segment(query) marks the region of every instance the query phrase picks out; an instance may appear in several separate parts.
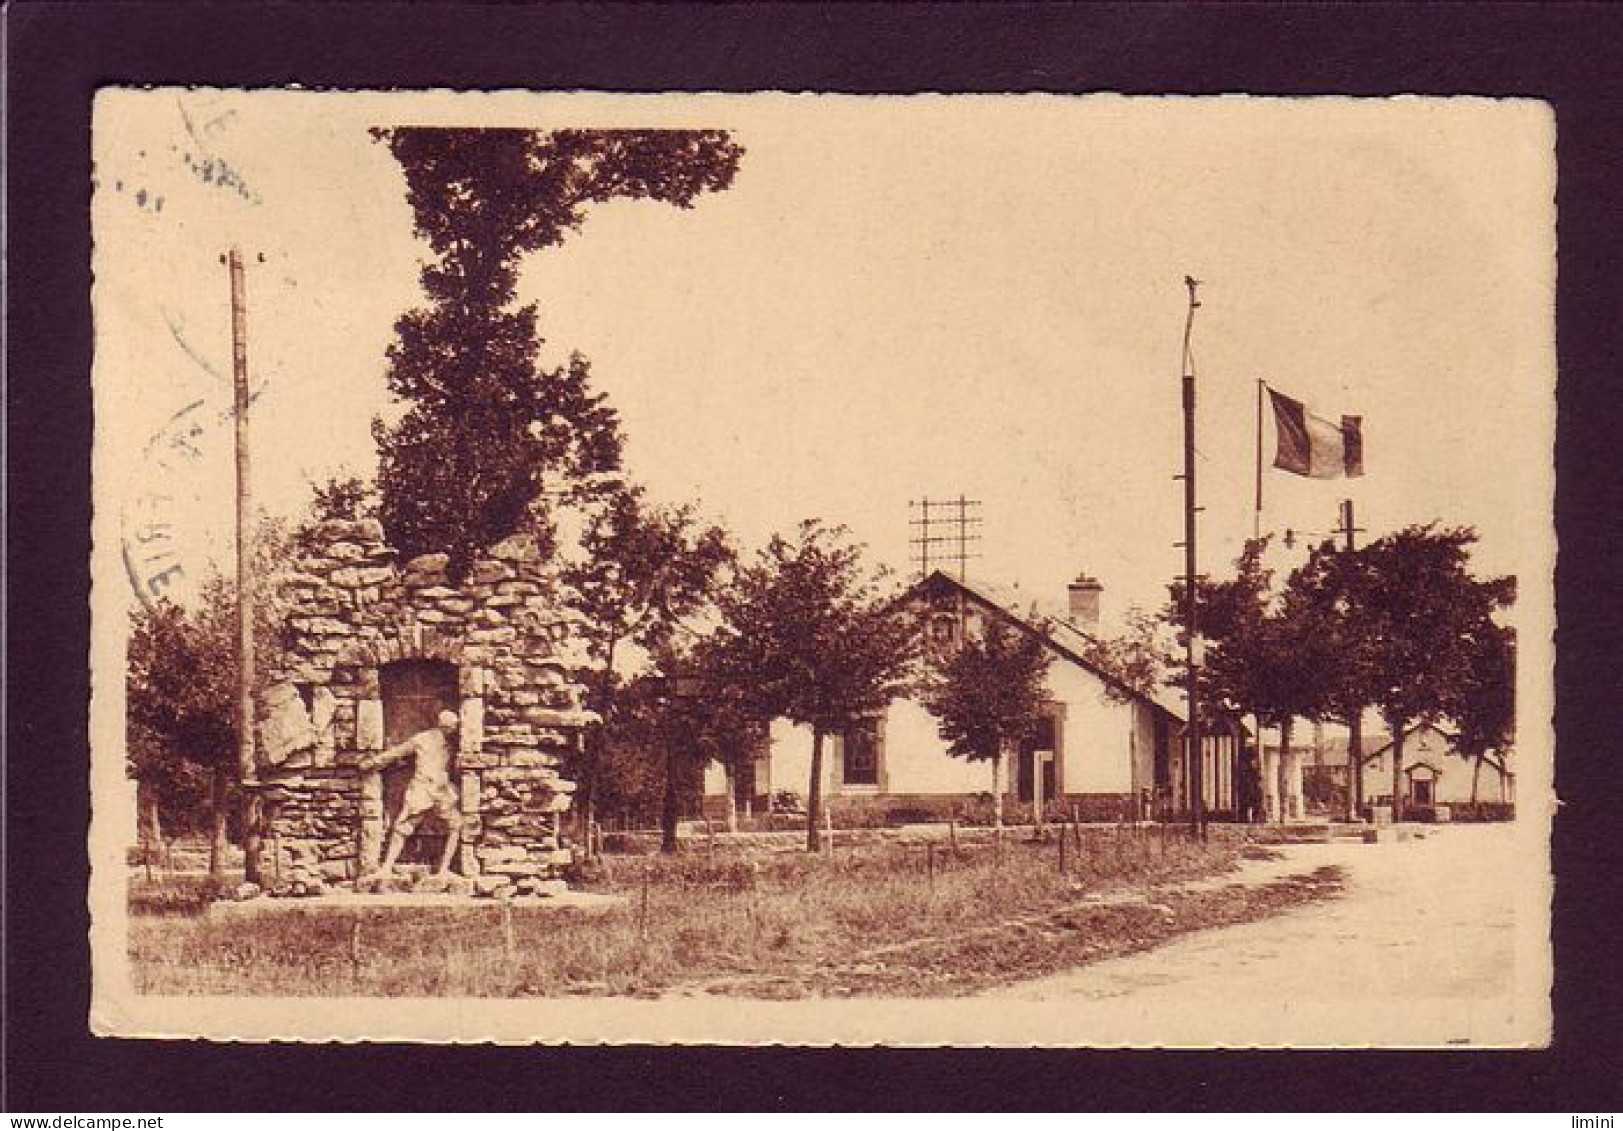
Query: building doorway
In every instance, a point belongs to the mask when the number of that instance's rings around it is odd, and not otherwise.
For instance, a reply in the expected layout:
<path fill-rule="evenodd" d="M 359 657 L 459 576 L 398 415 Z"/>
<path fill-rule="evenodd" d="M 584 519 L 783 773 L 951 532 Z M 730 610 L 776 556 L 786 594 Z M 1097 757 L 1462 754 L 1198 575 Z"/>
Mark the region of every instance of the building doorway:
<path fill-rule="evenodd" d="M 380 669 L 380 686 L 383 708 L 385 745 L 392 746 L 436 725 L 440 711 L 458 709 L 457 668 L 449 662 L 433 660 L 407 660 L 386 665 Z M 424 819 L 406 842 L 399 858 L 400 863 L 438 864 L 448 833 L 441 821 L 432 816 Z M 410 759 L 383 770 L 384 811 L 386 815 L 383 844 L 393 832 L 393 818 L 399 811 L 402 799 L 414 769 Z"/>
<path fill-rule="evenodd" d="M 1021 744 L 1016 760 L 1016 799 L 1024 805 L 1035 802 L 1039 781 L 1042 799 L 1045 804 L 1055 799 L 1058 781 L 1056 750 L 1057 721 L 1054 717 L 1045 715 L 1038 720 L 1036 729 L 1032 736 Z"/>
<path fill-rule="evenodd" d="M 1414 776 L 1411 780 L 1411 804 L 1418 807 L 1428 807 L 1434 805 L 1434 781 L 1428 777 Z"/>

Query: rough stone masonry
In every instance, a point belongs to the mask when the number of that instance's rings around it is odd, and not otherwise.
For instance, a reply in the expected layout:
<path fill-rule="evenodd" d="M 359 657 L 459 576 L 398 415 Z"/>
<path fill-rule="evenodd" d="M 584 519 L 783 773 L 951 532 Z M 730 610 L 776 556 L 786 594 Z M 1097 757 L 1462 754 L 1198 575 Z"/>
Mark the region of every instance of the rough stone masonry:
<path fill-rule="evenodd" d="M 361 891 L 433 890 L 498 897 L 548 893 L 561 889 L 559 870 L 570 858 L 559 834 L 575 785 L 560 775 L 561 758 L 576 747 L 593 715 L 581 708 L 587 655 L 580 631 L 581 618 L 561 601 L 556 573 L 526 534 L 508 538 L 475 562 L 460 585 L 447 582 L 445 555 L 426 555 L 400 564 L 377 522 L 332 520 L 317 530 L 319 551 L 302 556 L 289 576 L 288 661 L 262 703 L 257 793 L 262 817 L 262 875 L 271 894 L 311 895 L 342 885 Z M 406 735 L 424 711 L 451 709 L 461 718 L 453 781 L 459 790 L 463 835 L 451 876 L 429 876 L 427 867 L 405 864 L 386 876 L 377 871 L 392 816 L 389 799 L 410 767 L 365 773 L 356 762 Z M 418 834 L 434 836 L 436 822 L 428 821 Z"/>

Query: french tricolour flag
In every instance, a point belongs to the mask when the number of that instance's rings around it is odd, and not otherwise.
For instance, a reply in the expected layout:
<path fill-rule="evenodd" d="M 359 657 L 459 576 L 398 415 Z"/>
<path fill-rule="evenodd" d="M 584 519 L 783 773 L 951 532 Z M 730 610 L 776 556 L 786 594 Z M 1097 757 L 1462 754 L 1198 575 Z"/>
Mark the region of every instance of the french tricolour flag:
<path fill-rule="evenodd" d="M 1320 479 L 1363 476 L 1363 442 L 1360 416 L 1342 416 L 1339 425 L 1313 415 L 1298 401 L 1269 387 L 1277 434 L 1277 446 L 1273 466 L 1298 475 Z"/>

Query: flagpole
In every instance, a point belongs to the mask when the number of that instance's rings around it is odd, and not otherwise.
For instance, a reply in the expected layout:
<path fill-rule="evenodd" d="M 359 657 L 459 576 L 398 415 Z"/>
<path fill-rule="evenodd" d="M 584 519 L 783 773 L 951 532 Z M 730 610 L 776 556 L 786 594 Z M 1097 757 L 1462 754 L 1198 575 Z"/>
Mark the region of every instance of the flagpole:
<path fill-rule="evenodd" d="M 1196 408 L 1196 371 L 1191 345 L 1193 320 L 1200 304 L 1196 293 L 1199 281 L 1186 275 L 1185 284 L 1188 290 L 1188 311 L 1184 336 L 1181 385 L 1184 428 L 1183 436 L 1185 516 L 1185 598 L 1187 730 L 1191 827 L 1196 836 L 1205 839 L 1204 772 L 1198 697 L 1198 623 L 1196 521 L 1197 512 L 1195 442 Z"/>
<path fill-rule="evenodd" d="M 1263 379 L 1257 378 L 1255 490 L 1253 541 L 1260 541 L 1260 522 L 1263 505 L 1263 441 L 1262 437 L 1264 410 L 1263 406 L 1265 383 Z"/>

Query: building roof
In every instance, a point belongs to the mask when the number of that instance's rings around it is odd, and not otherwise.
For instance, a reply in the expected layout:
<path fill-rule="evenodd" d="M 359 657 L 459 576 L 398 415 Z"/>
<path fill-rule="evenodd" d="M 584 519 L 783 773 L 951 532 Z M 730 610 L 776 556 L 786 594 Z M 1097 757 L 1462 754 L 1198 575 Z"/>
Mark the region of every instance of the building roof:
<path fill-rule="evenodd" d="M 955 577 L 941 570 L 936 570 L 907 590 L 909 596 L 946 587 L 960 592 L 977 603 L 996 612 L 1013 625 L 1040 638 L 1061 658 L 1085 670 L 1124 696 L 1152 705 L 1182 725 L 1186 720 L 1182 696 L 1170 689 L 1159 688 L 1147 693 L 1130 686 L 1088 657 L 1100 643 L 1097 637 L 1080 629 L 1063 617 L 1042 611 L 1039 603 L 1014 591 L 977 578 Z"/>
<path fill-rule="evenodd" d="M 1453 744 L 1458 736 L 1441 726 L 1428 722 L 1421 722 L 1413 725 L 1404 731 L 1406 741 L 1421 731 L 1432 730 L 1439 734 L 1448 745 L 1447 753 L 1454 753 Z M 1386 754 L 1394 746 L 1391 736 L 1379 736 L 1380 744 L 1367 752 L 1365 756 L 1366 761 L 1374 760 Z"/>

